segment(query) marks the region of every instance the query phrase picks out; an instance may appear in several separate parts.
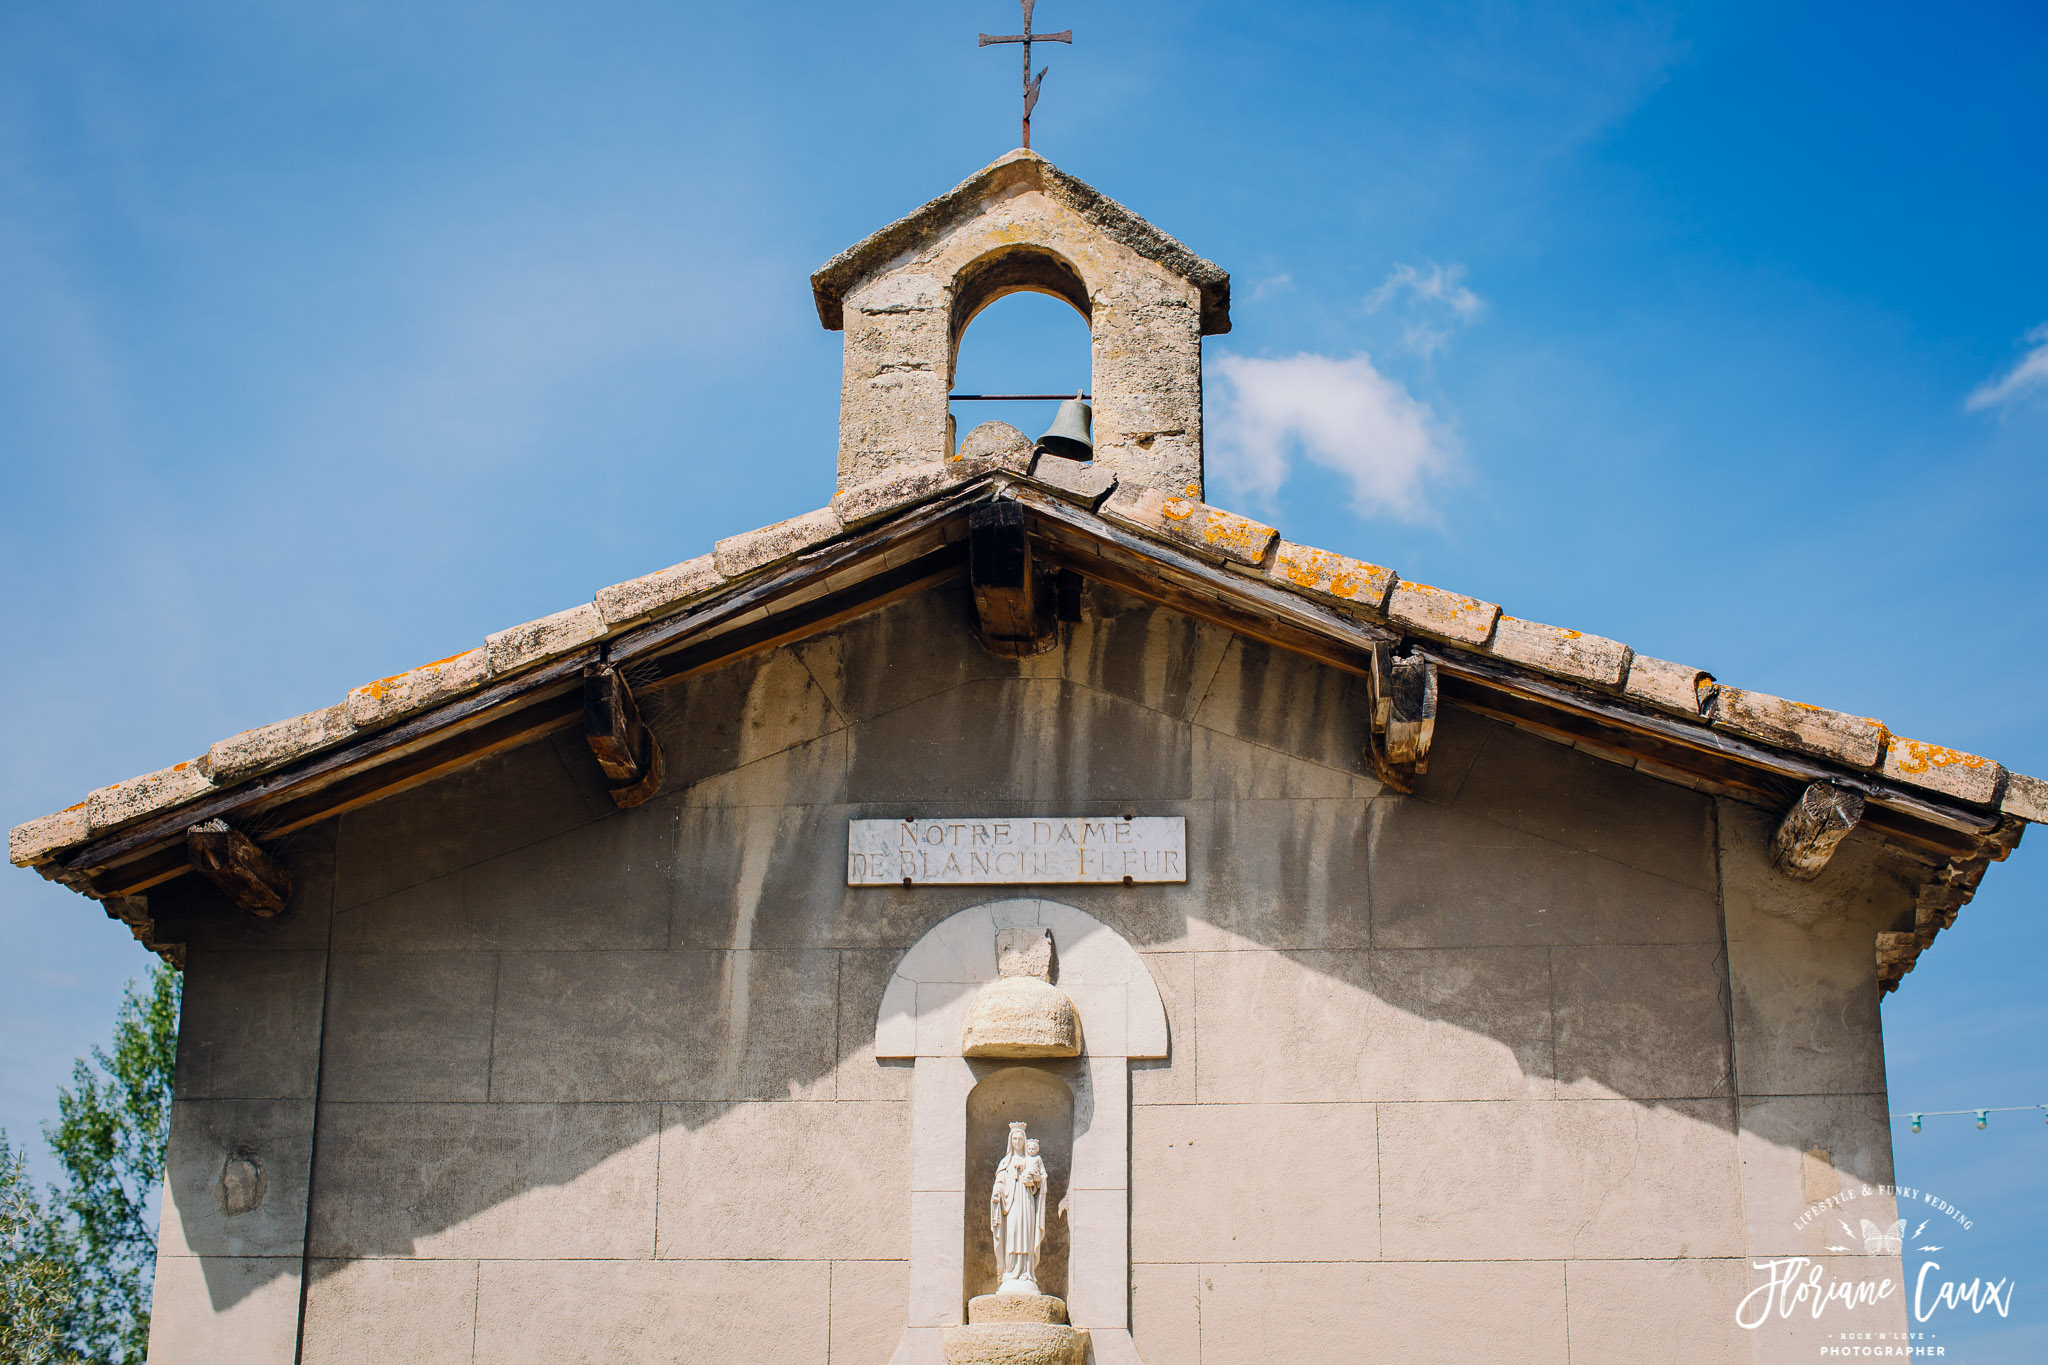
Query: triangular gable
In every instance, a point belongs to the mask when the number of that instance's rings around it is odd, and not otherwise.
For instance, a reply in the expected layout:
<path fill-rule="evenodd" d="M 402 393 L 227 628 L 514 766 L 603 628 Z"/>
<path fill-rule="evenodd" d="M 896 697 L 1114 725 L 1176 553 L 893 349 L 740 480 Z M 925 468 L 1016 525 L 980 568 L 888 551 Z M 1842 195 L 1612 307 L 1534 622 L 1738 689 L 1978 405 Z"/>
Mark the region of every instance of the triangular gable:
<path fill-rule="evenodd" d="M 196 826 L 261 829 L 268 838 L 324 820 L 556 729 L 585 723 L 588 674 L 631 669 L 637 689 L 657 687 L 821 631 L 968 571 L 970 524 L 978 509 L 1006 502 L 1045 567 L 1079 574 L 1337 668 L 1372 677 L 1398 648 L 1403 663 L 1425 662 L 1447 701 L 1618 760 L 1649 775 L 1783 811 L 1816 788 L 1854 798 L 1864 827 L 1911 853 L 1929 869 L 1915 926 L 1880 936 L 1880 975 L 1889 989 L 1967 899 L 1988 865 L 2016 846 L 2023 821 L 2048 822 L 2048 784 L 1974 756 L 1893 735 L 1880 722 L 1723 685 L 1705 671 L 1638 655 L 1619 642 L 1514 618 L 1490 602 L 1403 580 L 1387 567 L 1290 542 L 1263 523 L 1048 456 L 1033 456 L 1021 444 L 1002 454 L 933 464 L 846 491 L 819 510 L 719 542 L 710 554 L 598 592 L 593 602 L 492 635 L 481 647 L 353 690 L 336 706 L 222 739 L 197 759 L 98 790 L 78 805 L 12 830 L 10 858 L 98 899 L 131 923 L 144 916 L 122 900 L 194 868 Z"/>

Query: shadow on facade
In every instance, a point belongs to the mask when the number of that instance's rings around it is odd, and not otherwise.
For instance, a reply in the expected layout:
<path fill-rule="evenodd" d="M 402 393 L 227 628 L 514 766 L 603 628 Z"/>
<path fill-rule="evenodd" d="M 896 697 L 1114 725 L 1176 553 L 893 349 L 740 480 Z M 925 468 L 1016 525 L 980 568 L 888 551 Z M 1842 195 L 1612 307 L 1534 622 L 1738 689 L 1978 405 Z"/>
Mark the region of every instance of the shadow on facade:
<path fill-rule="evenodd" d="M 1455 1199 L 1460 1170 L 1514 1180 L 1515 1104 L 1580 1098 L 1656 1115 L 1667 1146 L 1692 1129 L 1803 1154 L 1828 1131 L 1827 1170 L 1842 1182 L 1890 1179 L 1869 930 L 1896 910 L 1876 901 L 1839 904 L 1842 970 L 1758 1006 L 1732 992 L 1718 814 L 1712 800 L 1455 710 L 1446 712 L 1428 776 L 1412 798 L 1383 793 L 1359 767 L 1367 709 L 1358 681 L 1096 587 L 1065 648 L 1019 662 L 977 648 L 961 590 L 937 589 L 817 638 L 657 693 L 648 705 L 673 774 L 668 795 L 618 812 L 573 734 L 533 743 L 343 817 L 292 841 L 304 902 L 272 924 L 227 918 L 190 877 L 163 889 L 158 923 L 185 923 L 192 953 L 172 1175 L 182 1245 L 205 1257 L 307 1259 L 316 1278 L 364 1257 L 652 1258 L 738 1252 L 883 1260 L 905 1221 L 908 1067 L 872 1061 L 875 1015 L 896 960 L 929 926 L 1006 888 L 846 888 L 841 860 L 848 818 L 1117 812 L 1185 814 L 1192 872 L 1187 886 L 1056 888 L 1146 952 L 1169 1008 L 1174 1056 L 1133 1076 L 1141 1133 L 1147 1106 L 1324 1102 L 1373 1110 L 1379 1136 L 1420 1126 L 1437 1159 L 1400 1197 Z M 215 1197 L 225 1158 L 255 1132 L 284 1203 L 309 1156 L 286 1131 L 318 1094 L 308 1229 L 264 1210 L 230 1215 Z M 253 1289 L 246 1265 L 207 1276 L 218 1308 Z M 1805 1041 L 1816 1018 L 1866 1050 L 1851 1057 Z M 1815 894 L 1861 877 L 1846 855 Z M 1590 1135 L 1627 1157 L 1626 1123 Z M 1356 1217 L 1376 1216 L 1374 1181 L 1361 1181 Z M 776 1102 L 815 1100 L 798 1118 L 766 1112 Z M 816 1217 L 788 1215 L 791 1178 Z"/>

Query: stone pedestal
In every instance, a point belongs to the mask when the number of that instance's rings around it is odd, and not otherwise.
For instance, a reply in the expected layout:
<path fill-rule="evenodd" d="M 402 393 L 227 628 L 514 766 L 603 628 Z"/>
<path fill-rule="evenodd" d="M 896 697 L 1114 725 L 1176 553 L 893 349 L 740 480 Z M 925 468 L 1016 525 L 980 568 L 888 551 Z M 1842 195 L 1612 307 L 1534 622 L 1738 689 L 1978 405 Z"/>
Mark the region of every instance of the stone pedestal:
<path fill-rule="evenodd" d="M 1079 1026 L 1071 998 L 1058 987 L 1033 976 L 1002 977 L 982 988 L 971 1005 L 964 1032 L 962 1054 L 972 1058 L 1064 1058 L 1078 1055 L 1082 1049 Z"/>
<path fill-rule="evenodd" d="M 1057 1297 L 1039 1294 L 998 1294 L 977 1296 L 969 1301 L 969 1325 L 945 1329 L 944 1352 L 947 1365 L 1083 1365 L 1087 1352 L 1087 1332 L 1066 1325 L 1066 1305 Z"/>

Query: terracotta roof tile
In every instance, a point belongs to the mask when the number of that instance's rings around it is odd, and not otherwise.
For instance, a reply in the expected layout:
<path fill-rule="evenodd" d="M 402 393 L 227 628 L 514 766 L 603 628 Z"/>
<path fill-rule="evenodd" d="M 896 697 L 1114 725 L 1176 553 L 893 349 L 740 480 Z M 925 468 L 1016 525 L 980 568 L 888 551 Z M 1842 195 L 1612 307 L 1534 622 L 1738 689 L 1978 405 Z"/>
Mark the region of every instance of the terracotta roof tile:
<path fill-rule="evenodd" d="M 84 842 L 91 833 L 85 802 L 65 810 L 31 820 L 13 828 L 9 836 L 10 862 L 17 866 L 30 866 L 65 848 Z"/>
<path fill-rule="evenodd" d="M 486 647 L 490 675 L 495 677 L 570 652 L 603 636 L 607 631 L 607 624 L 595 603 L 587 603 L 487 636 Z"/>
<path fill-rule="evenodd" d="M 84 804 L 91 831 L 94 835 L 179 804 L 211 789 L 213 785 L 195 759 L 103 787 L 89 794 Z"/>
<path fill-rule="evenodd" d="M 1623 686 L 1625 695 L 1631 699 L 1697 721 L 1703 717 L 1704 695 L 1714 680 L 1705 670 L 1635 653 Z"/>
<path fill-rule="evenodd" d="M 1737 734 L 1862 769 L 1876 768 L 1881 758 L 1888 731 L 1879 721 L 1743 689 L 1720 686 L 1708 703 L 1707 714 L 1711 724 Z"/>
<path fill-rule="evenodd" d="M 1997 800 L 2006 774 L 2000 764 L 1974 755 L 1893 735 L 1887 745 L 1880 771 L 1883 776 L 1896 782 L 1978 804 L 1989 804 Z"/>
<path fill-rule="evenodd" d="M 714 562 L 719 572 L 729 578 L 736 578 L 803 552 L 840 534 L 844 528 L 837 514 L 827 507 L 745 533 L 719 540 L 714 547 Z"/>
<path fill-rule="evenodd" d="M 1483 645 L 1490 636 L 1502 609 L 1496 604 L 1420 583 L 1401 581 L 1394 585 L 1386 607 L 1389 618 L 1426 634 L 1469 645 Z"/>
<path fill-rule="evenodd" d="M 356 729 L 345 702 L 246 731 L 214 743 L 198 762 L 203 772 L 217 785 L 228 785 L 274 769 L 348 738 Z"/>
<path fill-rule="evenodd" d="M 345 700 L 349 717 L 359 729 L 388 724 L 480 687 L 490 675 L 486 649 L 478 648 L 352 689 Z"/>
<path fill-rule="evenodd" d="M 1393 570 L 1379 565 L 1282 539 L 1266 576 L 1280 586 L 1309 597 L 1378 614 L 1384 610 L 1387 598 L 1399 578 Z"/>
<path fill-rule="evenodd" d="M 712 592 L 724 583 L 725 579 L 715 566 L 713 555 L 708 553 L 654 573 L 601 589 L 595 595 L 595 604 L 608 625 L 616 627 L 638 619 L 667 612 Z"/>
<path fill-rule="evenodd" d="M 1541 624 L 1502 614 L 1498 620 L 1490 649 L 1495 656 L 1556 675 L 1604 687 L 1619 687 L 1629 672 L 1633 651 L 1627 646 L 1611 639 Z"/>

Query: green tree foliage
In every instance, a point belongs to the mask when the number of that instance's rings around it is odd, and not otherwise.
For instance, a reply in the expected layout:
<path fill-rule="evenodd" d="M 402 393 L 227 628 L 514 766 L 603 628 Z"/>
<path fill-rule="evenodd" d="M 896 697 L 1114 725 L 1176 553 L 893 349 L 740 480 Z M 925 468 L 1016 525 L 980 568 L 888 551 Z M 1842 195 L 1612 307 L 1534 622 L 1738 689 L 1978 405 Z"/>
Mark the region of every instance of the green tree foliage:
<path fill-rule="evenodd" d="M 49 1222 L 36 1199 L 26 1172 L 24 1154 L 14 1149 L 0 1131 L 0 1360 L 12 1365 L 56 1365 L 76 1359 L 61 1340 L 73 1293 L 70 1265 L 50 1253 Z"/>
<path fill-rule="evenodd" d="M 111 1054 L 97 1047 L 74 1067 L 72 1086 L 59 1091 L 59 1121 L 44 1132 L 66 1176 L 65 1183 L 51 1190 L 52 1215 L 46 1236 L 52 1255 L 66 1264 L 71 1287 L 60 1335 L 80 1359 L 100 1365 L 142 1365 L 146 1353 L 156 1242 L 153 1201 L 163 1176 L 182 979 L 178 970 L 159 962 L 144 989 L 131 981 L 116 1019 Z"/>

